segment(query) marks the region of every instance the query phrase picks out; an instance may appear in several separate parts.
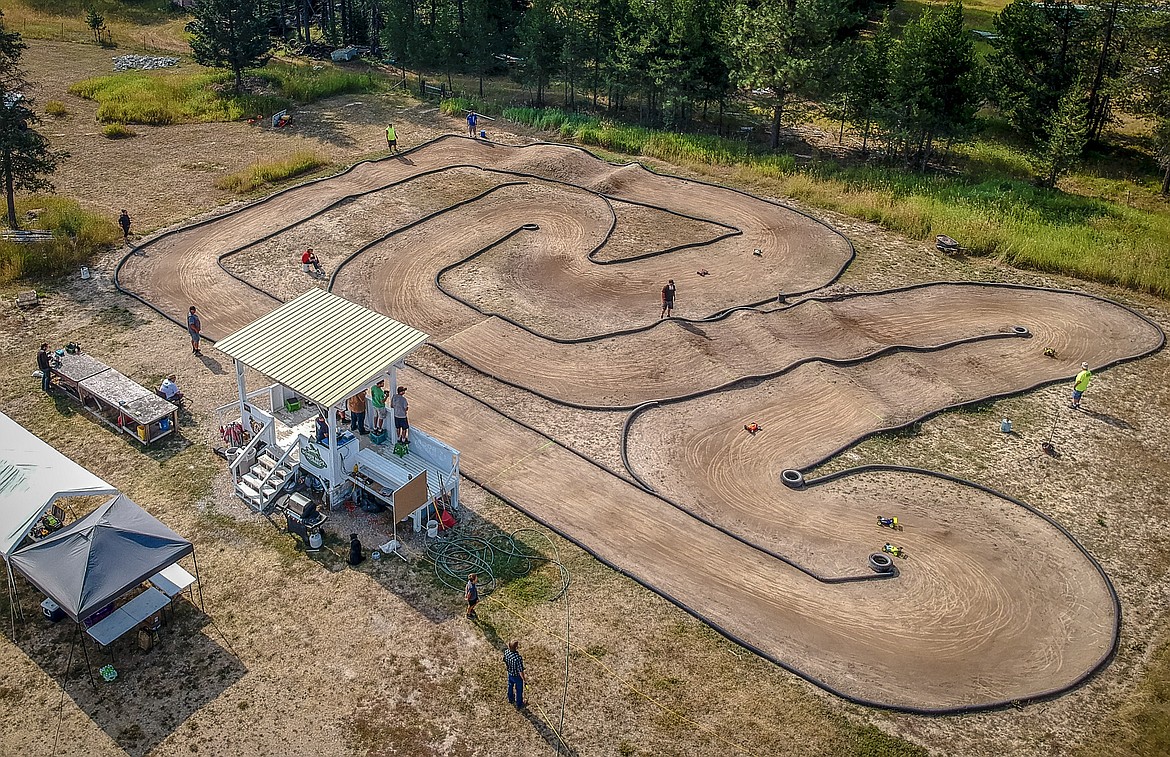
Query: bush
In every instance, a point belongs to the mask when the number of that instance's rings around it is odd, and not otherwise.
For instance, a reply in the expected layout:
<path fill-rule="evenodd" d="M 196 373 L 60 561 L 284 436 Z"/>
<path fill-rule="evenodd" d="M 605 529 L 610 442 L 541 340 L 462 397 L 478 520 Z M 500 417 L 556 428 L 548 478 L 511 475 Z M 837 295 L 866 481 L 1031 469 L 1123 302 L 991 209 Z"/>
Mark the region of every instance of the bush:
<path fill-rule="evenodd" d="M 59 118 L 68 115 L 68 112 L 63 102 L 55 100 L 50 100 L 45 103 L 45 112 L 49 115 Z"/>
<path fill-rule="evenodd" d="M 70 87 L 70 93 L 98 102 L 97 119 L 104 123 L 161 125 L 229 121 L 237 120 L 246 115 L 275 112 L 287 106 L 287 101 L 278 98 L 248 95 L 236 96 L 230 92 L 231 75 L 227 73 L 207 73 L 131 71 L 84 80 Z"/>
<path fill-rule="evenodd" d="M 0 281 L 7 282 L 20 277 L 55 275 L 74 270 L 85 264 L 94 253 L 111 247 L 121 239 L 121 232 L 113 220 L 84 210 L 76 201 L 58 196 L 31 195 L 18 200 L 18 212 L 22 215 L 33 209 L 39 209 L 37 220 L 29 227 L 52 231 L 55 237 L 49 242 L 28 244 L 0 241 Z"/>
<path fill-rule="evenodd" d="M 105 126 L 102 130 L 102 135 L 110 139 L 122 139 L 135 136 L 135 132 L 128 128 L 123 123 L 112 123 Z"/>
<path fill-rule="evenodd" d="M 275 63 L 254 72 L 259 77 L 270 82 L 278 88 L 283 96 L 301 103 L 308 103 L 340 94 L 355 93 L 363 93 L 375 91 L 381 87 L 381 78 L 373 75 L 352 73 L 330 66 L 318 64 L 311 65 L 293 65 Z"/>
<path fill-rule="evenodd" d="M 306 174 L 328 164 L 326 160 L 311 151 L 298 151 L 272 162 L 258 163 L 241 171 L 220 178 L 214 183 L 218 188 L 241 194 L 249 192 L 259 187 L 273 184 L 283 180 Z"/>

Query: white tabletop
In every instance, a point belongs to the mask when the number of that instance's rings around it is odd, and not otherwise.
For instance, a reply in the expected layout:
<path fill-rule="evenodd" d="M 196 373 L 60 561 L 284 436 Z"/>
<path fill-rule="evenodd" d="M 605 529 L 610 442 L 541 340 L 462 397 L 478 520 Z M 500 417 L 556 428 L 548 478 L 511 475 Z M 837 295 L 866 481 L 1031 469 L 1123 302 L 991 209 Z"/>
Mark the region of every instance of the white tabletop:
<path fill-rule="evenodd" d="M 105 647 L 171 602 L 167 595 L 155 588 L 148 588 L 133 599 L 87 630 L 87 634 L 101 645 Z"/>
<path fill-rule="evenodd" d="M 148 582 L 171 598 L 190 587 L 195 582 L 195 578 L 179 564 L 175 563 L 165 568 L 150 578 Z"/>

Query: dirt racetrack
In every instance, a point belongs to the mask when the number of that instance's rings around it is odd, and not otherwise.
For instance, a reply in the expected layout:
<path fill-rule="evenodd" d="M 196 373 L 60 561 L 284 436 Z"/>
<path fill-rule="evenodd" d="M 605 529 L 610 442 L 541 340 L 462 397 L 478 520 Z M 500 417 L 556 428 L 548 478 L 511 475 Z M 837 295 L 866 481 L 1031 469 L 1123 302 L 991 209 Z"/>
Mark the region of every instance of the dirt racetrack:
<path fill-rule="evenodd" d="M 1112 587 L 1097 563 L 1057 525 L 1010 498 L 923 472 L 861 472 L 793 491 L 779 483 L 782 469 L 806 469 L 859 439 L 957 405 L 1069 378 L 1085 359 L 1096 369 L 1159 349 L 1160 329 L 1123 306 L 1074 292 L 979 284 L 940 283 L 883 292 L 819 297 L 853 259 L 850 243 L 827 227 L 786 207 L 730 189 L 658 175 L 637 166 L 612 166 L 576 148 L 543 144 L 515 147 L 446 136 L 395 158 L 372 162 L 145 242 L 119 267 L 119 285 L 179 322 L 190 304 L 199 306 L 207 337 L 220 338 L 314 284 L 293 262 L 303 246 L 313 246 L 332 270 L 331 289 L 430 333 L 435 347 L 470 367 L 549 399 L 586 408 L 631 410 L 622 443 L 628 474 L 607 469 L 432 376 L 413 374 L 415 417 L 461 451 L 468 477 L 753 650 L 850 699 L 908 710 L 952 712 L 1032 699 L 1066 690 L 1105 664 L 1115 649 L 1119 609 Z M 909 552 L 893 578 L 872 573 L 866 559 L 886 541 L 896 541 Z M 658 290 L 669 277 L 679 285 L 676 319 L 659 321 Z M 897 514 L 907 529 L 896 535 L 875 525 L 875 516 Z"/>

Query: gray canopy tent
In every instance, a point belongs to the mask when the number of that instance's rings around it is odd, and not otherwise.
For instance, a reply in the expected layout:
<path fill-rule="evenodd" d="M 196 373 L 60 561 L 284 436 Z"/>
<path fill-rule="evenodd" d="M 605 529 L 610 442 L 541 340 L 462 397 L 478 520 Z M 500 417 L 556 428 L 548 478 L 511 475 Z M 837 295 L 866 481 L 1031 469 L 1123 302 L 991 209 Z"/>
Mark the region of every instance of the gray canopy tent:
<path fill-rule="evenodd" d="M 10 566 L 51 599 L 77 624 L 66 670 L 71 667 L 73 650 L 83 620 L 118 599 L 143 582 L 188 555 L 193 556 L 196 583 L 199 573 L 192 543 L 180 536 L 124 495 L 119 494 L 89 514 L 49 537 L 18 550 L 9 557 Z M 82 634 L 82 646 L 91 680 L 95 687 L 87 649 Z M 202 588 L 199 582 L 200 601 L 202 605 Z"/>
<path fill-rule="evenodd" d="M 51 599 L 75 622 L 81 621 L 160 571 L 194 552 L 192 543 L 180 536 L 124 495 L 119 494 L 88 515 L 49 537 L 19 550 L 11 555 L 10 564 L 34 586 Z"/>

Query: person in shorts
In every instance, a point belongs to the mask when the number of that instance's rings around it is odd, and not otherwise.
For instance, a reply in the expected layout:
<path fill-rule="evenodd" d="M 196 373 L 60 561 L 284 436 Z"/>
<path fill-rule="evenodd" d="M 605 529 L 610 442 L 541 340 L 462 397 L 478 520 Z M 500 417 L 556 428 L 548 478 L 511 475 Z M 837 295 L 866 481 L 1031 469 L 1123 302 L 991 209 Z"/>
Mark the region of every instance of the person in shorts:
<path fill-rule="evenodd" d="M 384 427 L 384 421 L 387 415 L 386 400 L 387 393 L 384 388 L 385 380 L 379 380 L 371 389 L 371 403 L 373 408 L 372 421 L 372 432 L 377 433 L 383 432 Z"/>
<path fill-rule="evenodd" d="M 476 137 L 477 115 L 474 111 L 468 113 L 467 117 L 468 133 L 469 137 Z"/>
<path fill-rule="evenodd" d="M 468 575 L 468 580 L 465 590 L 465 597 L 467 604 L 466 618 L 473 619 L 477 617 L 475 609 L 478 602 L 479 597 L 476 572 Z"/>
<path fill-rule="evenodd" d="M 196 356 L 203 356 L 200 350 L 201 330 L 201 322 L 196 312 L 196 306 L 190 306 L 187 321 L 188 330 L 192 346 L 192 353 Z"/>
<path fill-rule="evenodd" d="M 393 124 L 388 124 L 386 131 L 386 135 L 388 148 L 391 152 L 398 152 L 396 130 Z"/>
<path fill-rule="evenodd" d="M 1075 378 L 1072 393 L 1072 400 L 1069 408 L 1076 410 L 1080 408 L 1082 396 L 1087 389 L 1091 380 L 1092 375 L 1087 362 L 1082 362 L 1080 371 Z"/>
<path fill-rule="evenodd" d="M 396 394 L 391 401 L 391 407 L 393 414 L 394 424 L 397 434 L 397 442 L 409 445 L 408 401 L 405 397 L 406 387 L 400 385 L 397 389 Z"/>
<path fill-rule="evenodd" d="M 674 306 L 676 290 L 675 281 L 672 279 L 663 287 L 661 292 L 662 310 L 660 318 L 670 317 Z"/>

